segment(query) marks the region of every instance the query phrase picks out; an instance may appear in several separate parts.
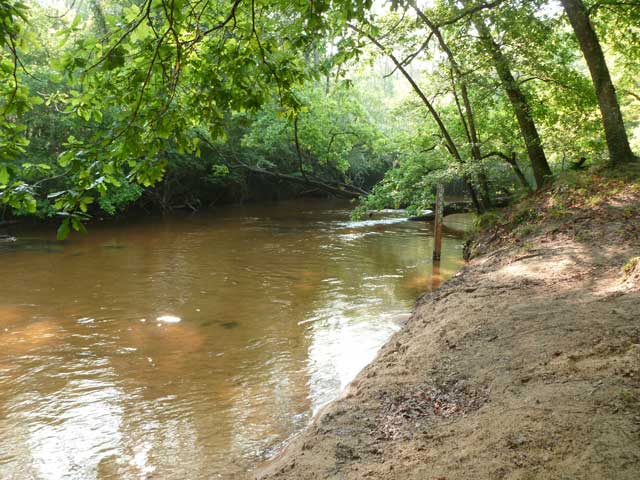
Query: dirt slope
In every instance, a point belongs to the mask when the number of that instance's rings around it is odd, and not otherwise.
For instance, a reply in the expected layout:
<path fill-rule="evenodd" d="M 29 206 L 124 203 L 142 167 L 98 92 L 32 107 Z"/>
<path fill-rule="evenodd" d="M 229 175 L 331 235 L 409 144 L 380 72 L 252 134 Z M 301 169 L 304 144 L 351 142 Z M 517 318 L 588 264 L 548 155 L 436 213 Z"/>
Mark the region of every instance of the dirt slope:
<path fill-rule="evenodd" d="M 261 479 L 400 479 L 404 480 L 483 479 L 640 479 L 640 265 L 628 260 L 640 255 L 640 189 L 618 189 L 616 194 L 589 205 L 572 205 L 569 196 L 559 211 L 553 204 L 532 215 L 538 223 L 490 230 L 475 249 L 475 257 L 466 268 L 439 290 L 423 297 L 405 327 L 382 349 L 376 361 L 362 371 L 342 399 L 330 405 L 317 420 L 276 459 L 254 475 Z"/>

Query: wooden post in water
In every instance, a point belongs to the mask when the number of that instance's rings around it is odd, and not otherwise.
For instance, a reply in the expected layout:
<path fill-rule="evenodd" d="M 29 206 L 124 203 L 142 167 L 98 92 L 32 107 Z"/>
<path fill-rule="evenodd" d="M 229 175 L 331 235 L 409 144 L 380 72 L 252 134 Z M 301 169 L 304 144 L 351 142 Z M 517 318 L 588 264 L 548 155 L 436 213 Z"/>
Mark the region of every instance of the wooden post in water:
<path fill-rule="evenodd" d="M 432 269 L 431 286 L 431 290 L 437 290 L 441 285 L 442 280 L 440 266 L 440 261 L 434 260 Z"/>
<path fill-rule="evenodd" d="M 441 258 L 442 238 L 442 231 L 444 207 L 444 186 L 440 182 L 437 186 L 435 214 L 434 250 L 433 255 L 433 260 L 439 262 Z"/>

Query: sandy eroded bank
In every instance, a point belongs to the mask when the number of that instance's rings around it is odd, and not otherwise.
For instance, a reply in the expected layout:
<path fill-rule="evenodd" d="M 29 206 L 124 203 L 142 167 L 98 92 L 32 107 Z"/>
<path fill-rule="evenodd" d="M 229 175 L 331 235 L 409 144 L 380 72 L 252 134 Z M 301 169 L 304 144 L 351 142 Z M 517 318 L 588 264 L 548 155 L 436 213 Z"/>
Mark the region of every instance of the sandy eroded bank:
<path fill-rule="evenodd" d="M 382 349 L 376 361 L 362 371 L 342 399 L 328 406 L 321 416 L 275 460 L 254 475 L 266 479 L 476 479 L 637 479 L 640 475 L 640 266 L 627 262 L 640 253 L 640 188 L 626 189 L 590 208 L 572 207 L 561 215 L 546 215 L 545 220 L 525 232 L 489 231 L 476 248 L 475 260 L 439 290 L 422 298 L 405 327 Z"/>

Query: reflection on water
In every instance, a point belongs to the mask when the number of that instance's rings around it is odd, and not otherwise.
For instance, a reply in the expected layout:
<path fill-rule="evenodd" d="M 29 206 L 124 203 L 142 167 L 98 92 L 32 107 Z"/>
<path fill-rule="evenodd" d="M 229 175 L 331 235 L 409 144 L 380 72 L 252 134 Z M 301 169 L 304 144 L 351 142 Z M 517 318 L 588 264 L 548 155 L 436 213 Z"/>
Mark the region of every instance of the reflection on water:
<path fill-rule="evenodd" d="M 417 296 L 451 274 L 460 265 L 461 241 L 446 237 L 440 275 L 432 275 L 430 224 L 404 222 L 392 211 L 382 218 L 352 223 L 346 205 L 338 203 L 299 202 L 276 205 L 228 208 L 205 215 L 94 228 L 89 235 L 60 244 L 35 233 L 28 239 L 0 246 L 0 478 L 41 479 L 233 478 L 272 453 L 278 445 L 307 424 L 312 414 L 337 395 L 374 356 L 381 344 L 398 328 L 398 319 L 409 312 Z"/>

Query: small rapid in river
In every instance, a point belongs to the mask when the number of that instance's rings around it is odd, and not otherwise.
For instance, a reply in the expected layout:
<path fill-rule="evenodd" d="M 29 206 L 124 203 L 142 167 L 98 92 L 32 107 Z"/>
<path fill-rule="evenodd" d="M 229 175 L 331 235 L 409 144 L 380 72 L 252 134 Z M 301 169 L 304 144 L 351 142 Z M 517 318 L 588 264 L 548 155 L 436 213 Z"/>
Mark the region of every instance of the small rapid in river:
<path fill-rule="evenodd" d="M 230 478 L 255 466 L 308 423 L 312 415 L 339 393 L 370 360 L 408 314 L 418 296 L 455 272 L 462 263 L 462 239 L 445 238 L 440 274 L 431 274 L 432 224 L 408 222 L 396 212 L 387 212 L 358 223 L 349 219 L 349 205 L 337 202 L 297 201 L 264 206 L 230 207 L 199 215 L 91 226 L 90 233 L 58 244 L 50 232 L 21 232 L 18 241 L 0 244 L 0 478 L 32 479 L 188 479 Z"/>

